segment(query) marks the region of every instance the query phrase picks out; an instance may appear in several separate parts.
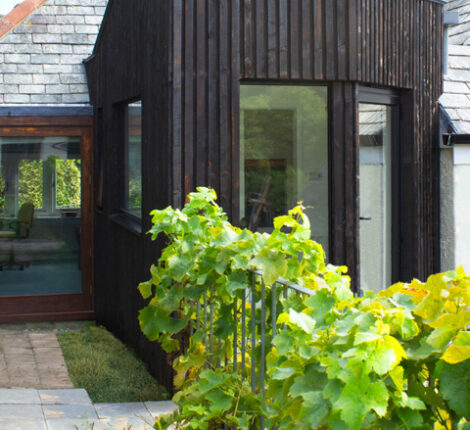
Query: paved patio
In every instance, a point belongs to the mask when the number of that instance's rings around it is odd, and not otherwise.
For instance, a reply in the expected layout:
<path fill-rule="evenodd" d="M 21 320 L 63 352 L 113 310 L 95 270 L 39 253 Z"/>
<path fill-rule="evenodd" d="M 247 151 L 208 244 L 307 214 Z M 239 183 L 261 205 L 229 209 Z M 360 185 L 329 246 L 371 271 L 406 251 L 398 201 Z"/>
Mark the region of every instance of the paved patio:
<path fill-rule="evenodd" d="M 2 329 L 0 333 L 0 387 L 5 388 L 73 388 L 55 332 L 39 332 Z"/>
<path fill-rule="evenodd" d="M 151 430 L 155 421 L 154 416 L 171 412 L 176 407 L 172 401 L 108 404 L 92 404 L 86 390 L 73 388 L 56 334 L 62 329 L 79 329 L 84 327 L 84 323 L 41 323 L 37 324 L 0 325 L 0 430 Z"/>
<path fill-rule="evenodd" d="M 0 389 L 0 430 L 111 430 L 151 430 L 154 422 L 154 416 L 171 412 L 176 406 L 170 401 L 134 403 L 108 404 L 93 404 L 85 390 L 78 389 L 41 390 L 21 388 L 17 389 Z"/>

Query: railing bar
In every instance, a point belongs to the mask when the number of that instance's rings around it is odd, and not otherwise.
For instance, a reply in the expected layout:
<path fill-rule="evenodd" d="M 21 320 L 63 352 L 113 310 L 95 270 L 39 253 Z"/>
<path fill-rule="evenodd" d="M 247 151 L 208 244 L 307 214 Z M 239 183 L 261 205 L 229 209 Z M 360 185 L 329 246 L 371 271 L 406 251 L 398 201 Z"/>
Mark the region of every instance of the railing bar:
<path fill-rule="evenodd" d="M 207 349 L 207 294 L 204 295 L 203 304 L 203 333 L 204 331 L 203 342 L 204 345 Z"/>
<path fill-rule="evenodd" d="M 209 329 L 210 331 L 210 347 L 211 359 L 211 363 L 214 364 L 213 358 L 214 352 L 214 335 L 213 316 L 213 312 L 212 293 L 212 288 L 211 290 L 211 296 L 209 301 L 210 321 L 210 325 Z"/>
<path fill-rule="evenodd" d="M 200 300 L 197 301 L 196 318 L 196 327 L 199 332 L 200 326 L 200 321 L 201 305 Z"/>
<path fill-rule="evenodd" d="M 279 284 L 294 290 L 305 294 L 310 296 L 314 294 L 314 291 L 311 290 L 307 288 L 287 280 L 284 278 L 280 277 L 275 281 Z M 258 274 L 256 275 L 262 276 L 262 272 L 258 271 L 259 270 L 254 270 L 253 273 Z"/>
<path fill-rule="evenodd" d="M 235 328 L 233 336 L 233 368 L 234 372 L 237 372 L 237 358 L 238 338 L 238 322 L 237 315 L 238 317 L 237 307 L 238 301 L 235 297 L 234 302 L 234 326 Z"/>
<path fill-rule="evenodd" d="M 217 351 L 216 349 L 217 357 L 217 368 L 220 368 L 221 366 L 221 360 L 220 356 L 221 346 L 221 341 L 218 337 L 217 342 Z"/>
<path fill-rule="evenodd" d="M 272 316 L 272 340 L 273 340 L 276 334 L 276 330 L 277 312 L 277 286 L 275 282 L 272 287 L 272 304 L 271 308 Z"/>
<path fill-rule="evenodd" d="M 283 295 L 284 299 L 287 299 L 288 295 L 288 288 L 287 286 L 283 284 L 281 285 L 284 285 L 283 290 Z M 284 322 L 282 326 L 283 330 L 287 329 L 286 328 L 286 324 Z"/>
<path fill-rule="evenodd" d="M 244 290 L 242 298 L 242 307 L 241 328 L 241 368 L 243 372 L 245 368 L 246 336 L 246 293 Z"/>
<path fill-rule="evenodd" d="M 265 337 L 266 323 L 266 319 L 265 296 L 265 285 L 263 280 L 261 278 L 261 325 L 261 339 L 260 337 L 261 345 L 261 351 L 260 374 L 260 392 L 264 397 L 264 390 L 265 368 L 265 359 L 266 341 Z"/>
<path fill-rule="evenodd" d="M 256 386 L 256 360 L 255 355 L 256 333 L 256 313 L 255 306 L 256 308 L 255 286 L 256 280 L 253 274 L 251 285 L 251 338 L 252 336 L 251 343 L 252 349 L 251 354 L 252 358 L 251 363 L 251 381 L 252 391 L 255 392 Z"/>

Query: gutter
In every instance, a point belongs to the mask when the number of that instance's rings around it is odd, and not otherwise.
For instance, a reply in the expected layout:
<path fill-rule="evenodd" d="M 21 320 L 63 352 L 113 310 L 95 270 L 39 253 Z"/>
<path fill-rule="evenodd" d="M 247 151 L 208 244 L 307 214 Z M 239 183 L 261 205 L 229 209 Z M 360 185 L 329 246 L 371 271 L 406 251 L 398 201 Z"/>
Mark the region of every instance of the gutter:
<path fill-rule="evenodd" d="M 455 145 L 463 144 L 466 145 L 470 145 L 470 134 L 463 134 L 449 133 L 445 133 L 447 134 L 442 134 L 442 143 L 443 147 L 447 148 L 451 148 Z"/>

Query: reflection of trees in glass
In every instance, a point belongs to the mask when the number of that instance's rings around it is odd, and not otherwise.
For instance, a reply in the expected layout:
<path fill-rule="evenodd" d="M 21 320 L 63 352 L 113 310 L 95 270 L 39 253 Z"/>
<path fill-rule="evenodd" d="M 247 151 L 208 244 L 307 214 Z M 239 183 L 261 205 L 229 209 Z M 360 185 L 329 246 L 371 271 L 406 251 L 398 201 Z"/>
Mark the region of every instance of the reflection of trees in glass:
<path fill-rule="evenodd" d="M 75 159 L 69 159 L 65 160 L 61 159 L 56 159 L 56 208 L 79 208 L 81 203 L 81 160 Z"/>
<path fill-rule="evenodd" d="M 5 187 L 5 179 L 3 175 L 3 171 L 1 172 L 0 173 L 0 209 L 4 209 L 5 207 L 6 188 Z"/>
<path fill-rule="evenodd" d="M 24 159 L 19 161 L 18 170 L 19 170 L 18 185 L 18 204 L 20 208 L 25 203 L 29 202 L 33 203 L 34 207 L 38 209 L 43 207 L 43 161 L 29 160 Z"/>
<path fill-rule="evenodd" d="M 300 200 L 304 200 L 306 204 L 318 207 L 317 213 L 313 216 L 318 220 L 324 216 L 327 220 L 327 162 L 328 156 L 327 133 L 327 89 L 323 87 L 266 85 L 242 85 L 241 90 L 241 97 L 243 152 L 245 172 L 244 176 L 245 182 L 244 192 L 246 213 L 249 217 L 249 206 L 247 202 L 253 193 L 260 193 L 265 176 L 270 176 L 272 181 L 267 200 L 270 204 L 268 217 L 277 215 L 284 212 Z M 260 224 L 269 223 L 269 219 L 263 219 Z"/>
<path fill-rule="evenodd" d="M 129 209 L 133 212 L 139 212 L 139 216 L 142 203 L 142 193 L 141 191 L 142 187 L 140 174 L 129 178 Z"/>
<path fill-rule="evenodd" d="M 140 129 L 134 131 L 135 134 L 129 136 L 128 150 L 127 154 L 128 158 L 127 163 L 128 176 L 127 203 L 127 209 L 131 212 L 138 216 L 141 216 L 142 188 L 142 175 L 141 171 L 142 159 L 142 151 L 141 153 L 142 144 L 140 132 Z"/>

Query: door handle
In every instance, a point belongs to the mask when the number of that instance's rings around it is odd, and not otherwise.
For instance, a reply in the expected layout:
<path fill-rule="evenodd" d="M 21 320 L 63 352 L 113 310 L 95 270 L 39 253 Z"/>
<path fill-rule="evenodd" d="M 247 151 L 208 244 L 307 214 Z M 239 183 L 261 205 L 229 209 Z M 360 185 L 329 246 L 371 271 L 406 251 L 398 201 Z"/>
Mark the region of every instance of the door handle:
<path fill-rule="evenodd" d="M 363 221 L 371 221 L 372 219 L 372 217 L 362 217 L 361 215 L 360 220 Z"/>

